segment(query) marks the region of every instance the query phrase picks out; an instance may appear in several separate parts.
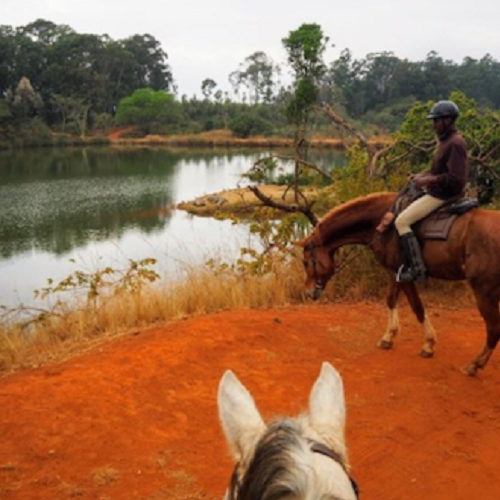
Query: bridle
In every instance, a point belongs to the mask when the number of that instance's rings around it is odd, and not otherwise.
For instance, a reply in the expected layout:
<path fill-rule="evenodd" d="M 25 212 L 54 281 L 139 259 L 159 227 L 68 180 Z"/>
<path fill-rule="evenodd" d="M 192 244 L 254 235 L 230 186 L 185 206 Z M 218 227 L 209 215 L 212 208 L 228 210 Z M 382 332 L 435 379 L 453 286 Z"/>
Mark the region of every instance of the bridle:
<path fill-rule="evenodd" d="M 359 499 L 359 487 L 357 483 L 353 477 L 349 473 L 340 455 L 330 448 L 323 444 L 313 440 L 308 440 L 311 446 L 311 450 L 316 453 L 318 453 L 328 457 L 332 459 L 341 466 L 345 473 L 348 477 L 352 487 L 357 499 Z"/>
<path fill-rule="evenodd" d="M 324 287 L 322 280 L 318 276 L 317 267 L 319 263 L 323 268 L 327 267 L 317 258 L 316 251 L 316 247 L 313 243 L 309 243 L 304 249 L 310 253 L 313 270 L 313 278 L 315 286 L 315 291 L 322 291 Z"/>
<path fill-rule="evenodd" d="M 348 477 L 356 497 L 358 500 L 360 497 L 360 493 L 358 485 L 354 478 L 350 475 L 344 462 L 339 454 L 325 445 L 317 441 L 311 439 L 307 439 L 311 451 L 328 457 L 335 461 L 343 470 Z M 238 500 L 238 496 L 241 485 L 241 481 L 238 469 L 239 469 L 239 464 L 236 465 L 232 474 L 230 483 L 225 500 Z"/>
<path fill-rule="evenodd" d="M 310 242 L 303 248 L 310 253 L 313 271 L 313 278 L 315 285 L 315 291 L 318 290 L 322 291 L 324 287 L 322 280 L 318 276 L 317 268 L 318 264 L 325 268 L 327 267 L 317 258 L 316 251 L 317 246 Z M 330 279 L 337 275 L 346 267 L 360 255 L 356 248 L 350 248 L 339 264 L 335 265 L 333 273 Z"/>

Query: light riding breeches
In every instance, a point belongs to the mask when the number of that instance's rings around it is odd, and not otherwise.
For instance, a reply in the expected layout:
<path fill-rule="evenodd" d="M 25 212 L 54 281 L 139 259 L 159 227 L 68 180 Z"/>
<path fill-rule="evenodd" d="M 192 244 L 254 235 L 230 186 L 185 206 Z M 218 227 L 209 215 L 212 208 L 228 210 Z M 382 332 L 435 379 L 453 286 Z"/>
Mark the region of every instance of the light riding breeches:
<path fill-rule="evenodd" d="M 419 221 L 443 205 L 447 201 L 426 194 L 412 203 L 398 215 L 394 223 L 397 230 L 400 236 L 411 232 L 411 225 Z"/>

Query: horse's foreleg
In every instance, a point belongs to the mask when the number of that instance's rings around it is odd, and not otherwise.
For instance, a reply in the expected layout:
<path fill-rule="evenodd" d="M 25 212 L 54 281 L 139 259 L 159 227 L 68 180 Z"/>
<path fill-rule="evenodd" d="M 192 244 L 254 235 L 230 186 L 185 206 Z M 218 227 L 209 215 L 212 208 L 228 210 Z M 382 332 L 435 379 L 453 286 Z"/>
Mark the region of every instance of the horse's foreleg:
<path fill-rule="evenodd" d="M 500 339 L 500 315 L 499 311 L 500 291 L 498 288 L 493 292 L 487 292 L 483 290 L 475 288 L 473 284 L 473 287 L 479 311 L 486 324 L 487 332 L 487 337 L 486 344 L 476 358 L 462 369 L 464 373 L 471 376 L 475 376 L 478 369 L 484 369 L 489 359 Z"/>
<path fill-rule="evenodd" d="M 399 319 L 397 307 L 397 303 L 401 287 L 399 283 L 397 283 L 395 279 L 392 275 L 386 300 L 389 311 L 389 322 L 386 331 L 378 343 L 379 347 L 387 350 L 392 348 L 393 343 L 393 339 L 399 332 L 400 327 L 399 324 Z"/>
<path fill-rule="evenodd" d="M 415 285 L 413 282 L 410 282 L 401 284 L 412 309 L 419 323 L 423 325 L 424 333 L 424 343 L 420 353 L 421 356 L 427 358 L 434 356 L 435 348 L 437 341 L 436 333 L 428 317 Z"/>

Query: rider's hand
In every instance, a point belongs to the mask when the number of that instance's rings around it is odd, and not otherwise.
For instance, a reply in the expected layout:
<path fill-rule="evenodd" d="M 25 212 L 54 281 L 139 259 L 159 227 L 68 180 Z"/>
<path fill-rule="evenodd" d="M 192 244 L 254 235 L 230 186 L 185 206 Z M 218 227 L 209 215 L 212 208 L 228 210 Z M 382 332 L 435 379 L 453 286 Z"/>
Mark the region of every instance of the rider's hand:
<path fill-rule="evenodd" d="M 376 230 L 380 233 L 381 233 L 385 232 L 392 223 L 395 217 L 393 213 L 389 211 L 385 214 L 384 215 L 378 226 L 377 225 Z"/>
<path fill-rule="evenodd" d="M 430 174 L 419 174 L 414 177 L 413 181 L 418 188 L 421 188 L 426 186 L 430 184 L 435 181 L 435 176 Z"/>

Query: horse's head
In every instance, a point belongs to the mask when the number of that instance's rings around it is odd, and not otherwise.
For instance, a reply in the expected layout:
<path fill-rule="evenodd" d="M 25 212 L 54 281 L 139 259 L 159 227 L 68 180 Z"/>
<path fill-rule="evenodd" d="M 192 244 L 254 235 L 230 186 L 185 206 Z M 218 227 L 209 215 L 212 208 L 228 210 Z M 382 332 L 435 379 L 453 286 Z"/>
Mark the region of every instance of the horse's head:
<path fill-rule="evenodd" d="M 340 500 L 356 500 L 358 487 L 349 475 L 345 442 L 345 405 L 342 379 L 336 370 L 328 363 L 323 363 L 321 372 L 310 393 L 308 414 L 295 419 L 283 418 L 266 426 L 251 395 L 230 370 L 225 373 L 219 385 L 218 402 L 220 419 L 236 465 L 225 500 L 259 500 L 272 499 L 303 500 L 310 498 L 334 498 Z"/>
<path fill-rule="evenodd" d="M 335 263 L 334 252 L 326 247 L 315 243 L 314 241 L 306 239 L 296 242 L 296 245 L 303 248 L 303 262 L 306 274 L 305 289 L 307 295 L 315 301 L 319 298 L 331 277 L 335 274 Z"/>

